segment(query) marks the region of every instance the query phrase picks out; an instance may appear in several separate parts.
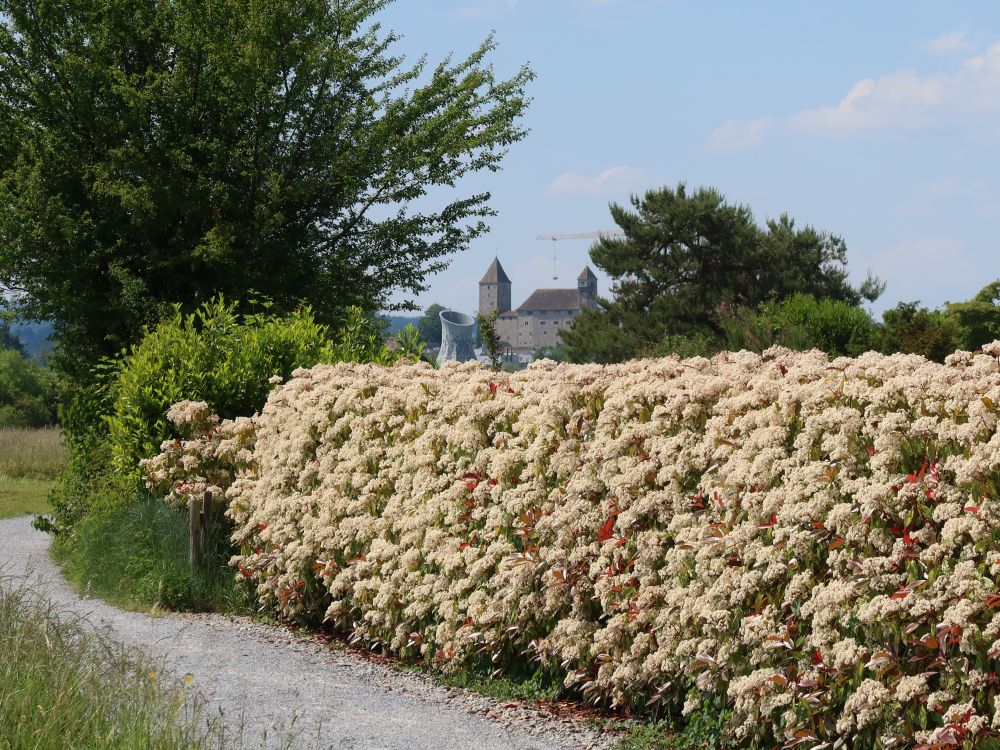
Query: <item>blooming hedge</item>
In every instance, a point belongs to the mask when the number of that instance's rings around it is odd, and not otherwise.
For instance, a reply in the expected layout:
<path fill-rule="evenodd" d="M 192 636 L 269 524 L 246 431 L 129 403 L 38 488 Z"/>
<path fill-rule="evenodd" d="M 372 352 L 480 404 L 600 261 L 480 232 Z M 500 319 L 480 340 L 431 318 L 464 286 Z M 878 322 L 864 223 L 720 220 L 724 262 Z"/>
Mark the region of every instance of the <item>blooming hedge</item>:
<path fill-rule="evenodd" d="M 992 661 L 1000 652 L 1000 506 L 999 341 L 976 355 L 958 352 L 939 365 L 917 356 L 867 354 L 851 359 L 777 349 L 704 358 L 645 360 L 615 366 L 536 364 L 517 374 L 498 374 L 476 367 L 336 365 L 303 370 L 273 392 L 256 422 L 254 451 L 226 492 L 241 554 L 233 564 L 289 619 L 318 612 L 365 643 L 454 668 L 487 656 L 500 668 L 531 657 L 562 671 L 566 683 L 590 699 L 638 709 L 723 703 L 731 709 L 730 739 L 737 744 L 945 748 L 977 743 L 1000 727 L 1000 683 Z M 146 468 L 163 470 L 163 456 Z"/>

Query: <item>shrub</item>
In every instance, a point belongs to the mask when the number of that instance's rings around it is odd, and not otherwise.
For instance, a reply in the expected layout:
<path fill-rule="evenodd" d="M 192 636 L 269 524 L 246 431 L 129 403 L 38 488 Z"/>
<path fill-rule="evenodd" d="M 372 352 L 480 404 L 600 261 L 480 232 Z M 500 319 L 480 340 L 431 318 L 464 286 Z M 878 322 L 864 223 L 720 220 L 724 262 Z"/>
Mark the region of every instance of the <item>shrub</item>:
<path fill-rule="evenodd" d="M 833 356 L 856 356 L 866 351 L 878 348 L 878 328 L 863 308 L 841 301 L 798 294 L 785 300 L 765 304 L 756 312 L 743 307 L 720 313 L 720 321 L 725 333 L 727 347 L 732 351 L 745 350 L 760 352 L 776 344 L 796 350 L 819 349 Z"/>
<path fill-rule="evenodd" d="M 230 489 L 230 509 L 242 552 L 234 561 L 261 598 L 290 618 L 324 617 L 366 644 L 455 669 L 486 656 L 500 669 L 535 658 L 587 698 L 633 709 L 687 714 L 709 704 L 729 713 L 728 742 L 761 746 L 842 741 L 859 748 L 916 741 L 940 748 L 981 741 L 999 721 L 1000 683 L 992 667 L 1000 646 L 999 541 L 1000 535 L 1000 341 L 978 356 L 957 352 L 942 366 L 917 356 L 866 354 L 854 360 L 778 349 L 687 360 L 645 360 L 610 367 L 537 364 L 510 377 L 471 366 L 317 366 L 272 392 L 257 422 L 254 461 Z"/>
<path fill-rule="evenodd" d="M 400 348 L 391 353 L 382 343 L 378 323 L 357 308 L 350 308 L 347 320 L 334 337 L 325 326 L 316 322 L 309 307 L 284 317 L 262 313 L 239 315 L 236 305 L 218 297 L 187 316 L 178 309 L 118 361 L 102 363 L 95 371 L 92 383 L 75 391 L 63 417 L 71 454 L 69 467 L 62 477 L 53 498 L 57 527 L 65 530 L 75 525 L 95 502 L 114 505 L 134 500 L 139 485 L 139 460 L 155 455 L 164 440 L 179 437 L 167 420 L 167 410 L 178 401 L 188 399 L 208 402 L 213 412 L 228 418 L 251 415 L 263 405 L 272 386 L 271 378 L 286 378 L 297 368 L 341 360 L 392 362 L 399 358 L 419 356 L 420 346 L 412 330 L 399 335 Z"/>
<path fill-rule="evenodd" d="M 284 317 L 256 314 L 240 316 L 235 305 L 218 297 L 187 316 L 178 312 L 148 333 L 120 362 L 110 389 L 112 400 L 107 432 L 113 468 L 121 474 L 137 476 L 140 459 L 156 454 L 162 441 L 172 436 L 166 412 L 173 403 L 187 399 L 207 401 L 215 412 L 226 418 L 251 415 L 264 404 L 274 376 L 287 377 L 297 368 L 335 360 L 326 326 L 316 323 L 308 308 Z"/>
<path fill-rule="evenodd" d="M 856 356 L 866 351 L 877 348 L 878 330 L 868 313 L 861 307 L 837 300 L 799 294 L 785 300 L 766 304 L 761 311 L 761 317 L 777 334 L 777 343 L 796 349 L 817 348 L 833 356 Z"/>
<path fill-rule="evenodd" d="M 929 310 L 915 302 L 901 302 L 895 307 L 883 312 L 882 351 L 919 354 L 935 361 L 942 362 L 950 353 L 963 346 L 965 335 L 957 317 L 951 316 L 936 310 Z"/>

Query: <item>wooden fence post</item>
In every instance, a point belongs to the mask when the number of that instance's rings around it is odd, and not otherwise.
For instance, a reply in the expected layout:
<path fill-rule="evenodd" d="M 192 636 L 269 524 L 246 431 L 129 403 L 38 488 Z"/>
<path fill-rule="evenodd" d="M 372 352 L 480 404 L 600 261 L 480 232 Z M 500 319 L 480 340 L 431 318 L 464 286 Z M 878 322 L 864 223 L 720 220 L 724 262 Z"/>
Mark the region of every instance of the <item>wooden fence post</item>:
<path fill-rule="evenodd" d="M 189 504 L 189 561 L 190 565 L 193 570 L 199 568 L 201 563 L 201 538 L 202 516 L 202 499 L 197 497 L 192 497 Z"/>

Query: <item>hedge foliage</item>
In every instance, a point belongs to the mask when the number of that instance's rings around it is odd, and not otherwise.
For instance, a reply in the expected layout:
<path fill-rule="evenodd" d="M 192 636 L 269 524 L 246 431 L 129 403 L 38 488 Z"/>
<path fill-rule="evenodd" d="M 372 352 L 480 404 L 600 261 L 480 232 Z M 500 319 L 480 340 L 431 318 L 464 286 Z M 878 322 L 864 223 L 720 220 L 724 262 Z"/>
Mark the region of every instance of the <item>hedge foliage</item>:
<path fill-rule="evenodd" d="M 226 491 L 242 554 L 233 561 L 265 601 L 290 618 L 325 617 L 364 643 L 453 669 L 486 656 L 500 669 L 537 658 L 589 699 L 643 711 L 691 712 L 708 704 L 732 711 L 727 740 L 745 746 L 957 747 L 993 736 L 1000 722 L 1000 683 L 992 661 L 1000 654 L 1000 432 L 999 341 L 979 354 L 955 353 L 942 366 L 918 356 L 867 354 L 851 359 L 778 349 L 691 359 L 642 360 L 608 367 L 538 364 L 509 376 L 464 366 L 323 366 L 301 371 L 271 395 L 255 425 L 255 446 Z M 197 475 L 198 454 L 219 455 L 211 430 L 147 465 L 152 475 L 183 465 Z M 175 413 L 198 414 L 204 405 L 187 405 Z"/>

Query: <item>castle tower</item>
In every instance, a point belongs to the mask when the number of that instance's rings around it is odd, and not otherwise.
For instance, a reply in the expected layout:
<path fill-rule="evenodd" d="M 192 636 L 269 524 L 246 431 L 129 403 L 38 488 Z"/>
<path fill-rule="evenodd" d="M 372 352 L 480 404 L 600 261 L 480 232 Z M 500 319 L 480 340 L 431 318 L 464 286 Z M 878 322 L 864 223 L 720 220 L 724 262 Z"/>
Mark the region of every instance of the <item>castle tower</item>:
<path fill-rule="evenodd" d="M 578 277 L 578 291 L 580 298 L 581 307 L 593 309 L 597 307 L 597 277 L 587 265 Z"/>
<path fill-rule="evenodd" d="M 486 316 L 495 308 L 499 308 L 500 313 L 511 311 L 511 281 L 496 257 L 479 283 L 479 311 Z"/>

